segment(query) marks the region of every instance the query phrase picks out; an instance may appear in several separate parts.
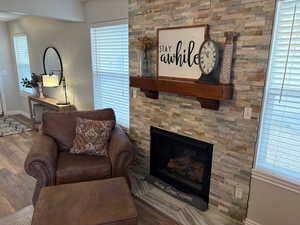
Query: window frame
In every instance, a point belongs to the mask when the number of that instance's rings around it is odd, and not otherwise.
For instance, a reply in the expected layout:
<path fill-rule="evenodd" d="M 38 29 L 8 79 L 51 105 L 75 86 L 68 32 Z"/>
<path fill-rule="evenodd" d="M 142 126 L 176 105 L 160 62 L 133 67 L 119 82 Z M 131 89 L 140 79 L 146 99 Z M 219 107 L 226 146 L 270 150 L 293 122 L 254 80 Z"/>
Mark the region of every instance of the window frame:
<path fill-rule="evenodd" d="M 270 169 L 266 168 L 261 168 L 258 164 L 261 140 L 263 131 L 263 120 L 264 120 L 263 116 L 266 110 L 267 104 L 267 96 L 272 78 L 270 74 L 271 67 L 271 63 L 274 56 L 272 51 L 274 48 L 276 40 L 274 38 L 278 31 L 279 16 L 280 12 L 279 9 L 279 5 L 282 0 L 276 0 L 275 2 L 274 17 L 273 21 L 272 34 L 270 43 L 268 61 L 263 94 L 261 105 L 261 110 L 259 120 L 259 126 L 257 134 L 255 149 L 255 158 L 252 171 L 252 176 L 257 179 L 263 181 L 267 182 L 294 192 L 300 193 L 300 181 L 297 180 L 282 174 L 275 170 Z M 264 158 L 266 157 L 264 154 Z"/>
<path fill-rule="evenodd" d="M 111 26 L 118 25 L 123 25 L 127 24 L 129 28 L 129 22 L 128 18 L 121 18 L 123 19 L 119 19 L 108 21 L 98 22 L 90 24 L 89 31 L 90 39 L 90 43 L 91 63 L 91 70 L 93 81 L 93 108 L 96 109 L 95 101 L 96 85 L 96 81 L 95 83 L 96 77 L 96 75 L 93 70 L 94 63 L 93 54 L 92 40 L 91 29 L 94 28 Z M 119 125 L 126 130 L 129 130 L 130 126 L 130 99 L 131 101 L 130 94 L 130 84 L 128 87 L 128 127 L 120 124 Z M 130 74 L 128 70 L 128 79 L 130 79 Z M 129 48 L 128 50 L 128 61 L 129 59 Z M 129 34 L 128 36 L 128 45 L 129 43 Z"/>
<path fill-rule="evenodd" d="M 22 87 L 21 81 L 23 77 L 20 77 L 19 70 L 18 72 L 18 67 L 17 56 L 16 51 L 14 38 L 17 37 L 25 36 L 26 37 L 27 47 L 27 51 L 29 63 L 30 73 L 31 75 L 31 67 L 30 52 L 28 35 L 25 33 L 16 33 L 12 35 L 12 43 L 13 49 L 12 47 L 14 54 L 15 63 L 15 67 L 17 74 L 17 83 L 20 94 L 24 96 L 28 96 L 32 94 L 33 94 L 33 92 L 32 88 L 27 88 L 27 89 Z M 31 91 L 27 90 L 30 89 Z"/>

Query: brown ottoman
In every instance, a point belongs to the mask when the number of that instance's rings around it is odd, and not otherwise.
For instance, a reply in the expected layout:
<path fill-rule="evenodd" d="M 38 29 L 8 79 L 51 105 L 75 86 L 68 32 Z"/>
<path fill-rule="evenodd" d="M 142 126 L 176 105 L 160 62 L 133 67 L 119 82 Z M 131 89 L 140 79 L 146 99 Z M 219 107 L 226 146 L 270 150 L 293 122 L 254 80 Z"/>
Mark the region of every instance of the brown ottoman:
<path fill-rule="evenodd" d="M 33 214 L 32 225 L 116 225 L 137 225 L 137 212 L 125 178 L 115 178 L 111 179 L 78 183 L 46 187 L 42 189 Z"/>

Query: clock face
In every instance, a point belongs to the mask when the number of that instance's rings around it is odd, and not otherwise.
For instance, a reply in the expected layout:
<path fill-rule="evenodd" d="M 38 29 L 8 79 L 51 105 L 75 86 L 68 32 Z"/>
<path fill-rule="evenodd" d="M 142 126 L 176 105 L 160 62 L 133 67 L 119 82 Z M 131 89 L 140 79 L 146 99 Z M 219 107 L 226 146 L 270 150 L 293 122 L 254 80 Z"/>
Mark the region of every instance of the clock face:
<path fill-rule="evenodd" d="M 210 40 L 206 40 L 208 41 L 203 42 L 199 52 L 200 57 L 200 61 L 199 65 L 201 70 L 203 74 L 207 75 L 213 72 L 217 65 L 219 60 L 218 57 L 219 57 L 219 53 L 218 48 L 215 42 Z"/>

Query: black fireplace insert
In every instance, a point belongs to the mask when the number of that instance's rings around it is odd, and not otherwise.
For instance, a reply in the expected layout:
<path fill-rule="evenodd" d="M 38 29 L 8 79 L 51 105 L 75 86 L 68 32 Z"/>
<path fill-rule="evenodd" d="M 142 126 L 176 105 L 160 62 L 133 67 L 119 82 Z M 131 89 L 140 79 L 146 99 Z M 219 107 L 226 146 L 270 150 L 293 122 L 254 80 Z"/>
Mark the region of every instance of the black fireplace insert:
<path fill-rule="evenodd" d="M 150 175 L 161 180 L 182 192 L 203 200 L 205 204 L 204 210 L 206 209 L 209 201 L 209 195 L 211 171 L 213 149 L 213 145 L 208 143 L 174 133 L 160 129 L 155 127 L 151 127 L 151 143 L 150 150 L 151 148 L 150 165 Z"/>

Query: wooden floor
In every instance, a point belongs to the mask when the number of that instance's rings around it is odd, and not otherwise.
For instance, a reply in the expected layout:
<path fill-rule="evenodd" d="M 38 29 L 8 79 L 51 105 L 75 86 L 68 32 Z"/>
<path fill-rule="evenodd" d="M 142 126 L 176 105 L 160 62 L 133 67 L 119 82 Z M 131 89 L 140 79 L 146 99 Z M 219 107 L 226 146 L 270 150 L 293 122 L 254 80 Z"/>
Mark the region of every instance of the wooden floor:
<path fill-rule="evenodd" d="M 30 149 L 33 140 L 37 133 L 33 131 L 4 137 L 0 137 L 0 218 L 10 214 L 31 204 L 31 199 L 35 183 L 34 179 L 26 174 L 23 168 L 25 158 Z M 177 223 L 161 213 L 139 200 L 135 200 L 139 216 L 139 225 L 177 225 Z M 19 120 L 29 124 L 29 120 L 21 116 L 15 117 Z"/>
<path fill-rule="evenodd" d="M 10 214 L 26 206 L 31 204 L 31 198 L 33 190 L 35 184 L 35 180 L 26 174 L 23 168 L 25 158 L 29 150 L 32 143 L 32 140 L 35 134 L 34 132 L 27 132 L 22 134 L 0 137 L 0 217 Z M 18 116 L 17 118 L 19 118 L 26 122 L 26 118 Z"/>

